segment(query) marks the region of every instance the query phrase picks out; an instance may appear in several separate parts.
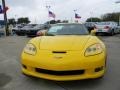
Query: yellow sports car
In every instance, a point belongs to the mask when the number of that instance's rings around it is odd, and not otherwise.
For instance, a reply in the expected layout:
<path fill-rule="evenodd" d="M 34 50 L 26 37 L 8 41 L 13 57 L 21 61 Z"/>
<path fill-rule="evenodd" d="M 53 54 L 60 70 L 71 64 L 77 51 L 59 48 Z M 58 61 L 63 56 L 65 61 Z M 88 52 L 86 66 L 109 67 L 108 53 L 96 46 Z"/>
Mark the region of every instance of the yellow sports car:
<path fill-rule="evenodd" d="M 47 31 L 45 36 L 38 37 L 34 38 L 28 42 L 28 43 L 25 47 L 22 53 L 22 62 L 21 60 L 22 66 L 22 71 L 25 75 L 37 77 L 46 79 L 58 81 L 77 80 L 94 78 L 98 78 L 103 76 L 105 72 L 106 68 L 106 49 L 104 43 L 95 36 L 89 35 L 88 31 L 83 24 L 80 24 L 73 23 L 69 24 L 57 24 L 53 26 Z"/>

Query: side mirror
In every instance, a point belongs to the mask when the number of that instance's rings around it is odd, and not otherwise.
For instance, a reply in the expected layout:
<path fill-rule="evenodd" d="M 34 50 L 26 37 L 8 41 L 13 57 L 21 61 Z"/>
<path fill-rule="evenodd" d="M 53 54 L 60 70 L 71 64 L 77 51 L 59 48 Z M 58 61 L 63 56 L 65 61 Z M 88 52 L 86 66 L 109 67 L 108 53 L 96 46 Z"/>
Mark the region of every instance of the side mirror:
<path fill-rule="evenodd" d="M 96 35 L 96 30 L 94 29 L 92 30 L 91 30 L 90 34 L 94 36 Z"/>

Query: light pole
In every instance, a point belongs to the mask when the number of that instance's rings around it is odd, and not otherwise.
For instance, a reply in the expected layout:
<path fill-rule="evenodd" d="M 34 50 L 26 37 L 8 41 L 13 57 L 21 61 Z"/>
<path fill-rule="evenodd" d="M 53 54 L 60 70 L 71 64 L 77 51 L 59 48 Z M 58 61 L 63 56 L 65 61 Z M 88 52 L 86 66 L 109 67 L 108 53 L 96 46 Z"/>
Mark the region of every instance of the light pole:
<path fill-rule="evenodd" d="M 17 25 L 17 17 L 18 17 L 15 13 L 15 25 Z"/>
<path fill-rule="evenodd" d="M 4 17 L 5 27 L 6 36 L 9 36 L 9 32 L 8 27 L 7 20 L 6 7 L 5 0 L 2 0 L 3 10 Z"/>
<path fill-rule="evenodd" d="M 119 4 L 120 2 L 120 1 L 117 1 L 114 3 Z M 120 14 L 119 16 L 119 27 L 120 25 Z"/>
<path fill-rule="evenodd" d="M 92 16 L 93 18 L 93 12 L 90 12 L 91 20 L 90 19 L 91 23 L 93 21 Z"/>

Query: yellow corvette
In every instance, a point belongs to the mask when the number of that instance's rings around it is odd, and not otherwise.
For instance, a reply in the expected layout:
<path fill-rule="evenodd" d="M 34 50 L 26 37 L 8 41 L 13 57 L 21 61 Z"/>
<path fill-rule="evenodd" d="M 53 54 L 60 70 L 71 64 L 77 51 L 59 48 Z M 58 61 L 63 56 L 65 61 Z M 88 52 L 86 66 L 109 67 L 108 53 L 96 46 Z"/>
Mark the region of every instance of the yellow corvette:
<path fill-rule="evenodd" d="M 106 68 L 106 49 L 104 43 L 95 36 L 89 35 L 88 31 L 87 30 L 84 26 L 85 25 L 72 23 L 70 24 L 57 24 L 53 26 L 47 31 L 45 36 L 38 37 L 34 38 L 28 42 L 28 43 L 25 47 L 22 53 L 22 61 L 21 59 L 22 67 L 22 71 L 25 75 L 37 77 L 46 79 L 58 81 L 77 80 L 85 79 L 98 78 L 103 76 L 105 72 Z"/>

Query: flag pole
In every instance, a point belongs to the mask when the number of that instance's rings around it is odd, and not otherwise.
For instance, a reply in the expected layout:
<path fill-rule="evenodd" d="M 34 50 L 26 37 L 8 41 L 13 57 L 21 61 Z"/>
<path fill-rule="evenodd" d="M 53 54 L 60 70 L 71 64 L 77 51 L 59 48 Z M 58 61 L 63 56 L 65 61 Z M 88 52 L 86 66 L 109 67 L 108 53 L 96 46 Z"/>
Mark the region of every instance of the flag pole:
<path fill-rule="evenodd" d="M 48 23 L 50 27 L 50 22 L 49 11 L 51 7 L 52 6 L 46 6 L 46 7 L 48 11 Z"/>
<path fill-rule="evenodd" d="M 74 16 L 75 18 L 75 23 L 79 21 L 78 20 L 77 21 L 75 16 Z M 77 10 L 74 10 L 74 14 L 75 15 Z"/>
<path fill-rule="evenodd" d="M 3 11 L 4 16 L 5 28 L 5 32 L 6 36 L 9 36 L 9 32 L 8 28 L 7 19 L 6 7 L 5 0 L 2 0 L 3 9 L 4 13 Z"/>
<path fill-rule="evenodd" d="M 74 15 L 75 15 L 77 10 L 74 10 Z M 74 17 L 76 20 L 75 16 Z"/>

